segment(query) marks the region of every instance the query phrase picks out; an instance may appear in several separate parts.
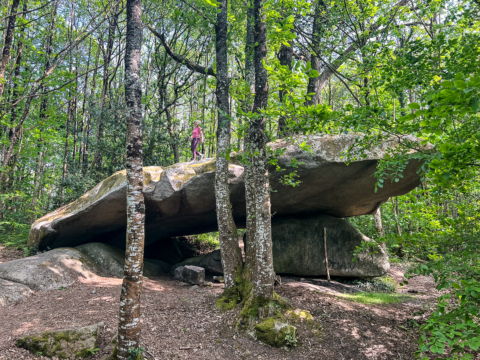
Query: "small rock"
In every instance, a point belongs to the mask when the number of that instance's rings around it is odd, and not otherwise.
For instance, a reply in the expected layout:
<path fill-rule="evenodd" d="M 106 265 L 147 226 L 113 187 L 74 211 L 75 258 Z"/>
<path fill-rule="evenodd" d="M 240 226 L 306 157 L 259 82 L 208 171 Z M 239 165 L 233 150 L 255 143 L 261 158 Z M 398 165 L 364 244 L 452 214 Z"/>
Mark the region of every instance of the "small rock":
<path fill-rule="evenodd" d="M 96 290 L 94 290 L 90 293 L 92 294 L 96 294 Z"/>
<path fill-rule="evenodd" d="M 190 286 L 192 285 L 184 282 L 179 282 L 179 285 L 182 286 Z"/>
<path fill-rule="evenodd" d="M 195 285 L 193 286 L 188 290 L 193 291 L 194 291 L 198 289 L 198 287 L 199 286 Z"/>
<path fill-rule="evenodd" d="M 213 282 L 216 283 L 224 283 L 224 278 L 221 276 L 213 276 Z"/>
<path fill-rule="evenodd" d="M 199 285 L 205 283 L 205 269 L 195 266 L 187 265 L 185 266 L 180 266 L 174 270 L 174 279 L 180 281 L 188 283 L 195 285 Z"/>
<path fill-rule="evenodd" d="M 205 282 L 201 285 L 203 286 L 208 287 L 213 287 L 213 283 L 211 282 Z"/>

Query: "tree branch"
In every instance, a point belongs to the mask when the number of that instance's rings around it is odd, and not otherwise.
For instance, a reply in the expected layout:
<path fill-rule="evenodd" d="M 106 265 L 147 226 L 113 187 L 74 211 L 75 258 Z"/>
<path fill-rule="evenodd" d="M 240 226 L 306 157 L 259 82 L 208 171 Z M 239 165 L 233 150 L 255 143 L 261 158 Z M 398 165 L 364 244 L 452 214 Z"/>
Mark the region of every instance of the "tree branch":
<path fill-rule="evenodd" d="M 174 53 L 165 39 L 164 35 L 159 33 L 149 25 L 146 25 L 149 30 L 158 38 L 159 38 L 169 56 L 177 62 L 184 65 L 189 69 L 196 72 L 201 74 L 208 75 L 216 77 L 216 75 L 212 67 L 206 67 L 196 64 L 189 60 L 184 56 Z"/>

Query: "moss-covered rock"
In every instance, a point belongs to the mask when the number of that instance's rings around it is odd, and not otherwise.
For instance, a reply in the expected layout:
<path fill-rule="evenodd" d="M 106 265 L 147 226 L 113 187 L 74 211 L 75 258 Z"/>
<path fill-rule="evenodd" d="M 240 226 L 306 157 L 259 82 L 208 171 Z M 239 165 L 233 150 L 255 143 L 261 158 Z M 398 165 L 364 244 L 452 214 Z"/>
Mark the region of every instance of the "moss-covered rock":
<path fill-rule="evenodd" d="M 276 347 L 291 346 L 295 346 L 297 341 L 296 332 L 296 327 L 290 325 L 286 323 L 278 321 L 274 318 L 269 318 L 255 325 L 255 335 L 257 339 L 269 345 Z"/>
<path fill-rule="evenodd" d="M 73 360 L 86 358 L 93 355 L 98 345 L 98 337 L 100 329 L 103 324 L 101 323 L 81 328 L 53 331 L 49 331 L 42 333 L 30 335 L 24 337 L 17 340 L 17 346 L 28 350 L 34 354 L 41 354 L 42 356 Z"/>

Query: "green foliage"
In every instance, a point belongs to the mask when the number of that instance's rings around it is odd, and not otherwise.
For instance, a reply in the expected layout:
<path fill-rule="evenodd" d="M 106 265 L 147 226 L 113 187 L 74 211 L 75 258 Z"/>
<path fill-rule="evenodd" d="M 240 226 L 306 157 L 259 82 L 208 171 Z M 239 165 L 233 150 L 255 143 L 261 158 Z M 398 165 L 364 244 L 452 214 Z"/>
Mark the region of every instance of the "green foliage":
<path fill-rule="evenodd" d="M 146 350 L 141 347 L 137 348 L 130 348 L 128 351 L 128 360 L 143 360 L 143 355 L 142 355 L 145 351 Z"/>
<path fill-rule="evenodd" d="M 218 237 L 218 232 L 214 232 L 210 233 L 206 233 L 197 235 L 193 237 L 194 241 L 204 243 L 208 245 L 217 249 L 219 249 L 220 245 Z"/>

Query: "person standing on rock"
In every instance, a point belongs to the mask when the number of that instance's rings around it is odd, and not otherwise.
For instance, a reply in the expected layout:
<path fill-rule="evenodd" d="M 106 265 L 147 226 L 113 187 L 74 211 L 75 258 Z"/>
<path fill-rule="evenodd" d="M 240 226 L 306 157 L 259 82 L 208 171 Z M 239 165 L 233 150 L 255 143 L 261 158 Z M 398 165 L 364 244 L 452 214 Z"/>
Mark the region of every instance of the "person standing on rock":
<path fill-rule="evenodd" d="M 189 139 L 191 142 L 191 150 L 193 154 L 193 161 L 196 161 L 196 156 L 199 155 L 203 160 L 204 154 L 202 154 L 196 150 L 200 142 L 204 143 L 204 137 L 202 129 L 199 125 L 199 123 L 196 119 L 194 122 L 194 126 L 191 137 Z"/>

